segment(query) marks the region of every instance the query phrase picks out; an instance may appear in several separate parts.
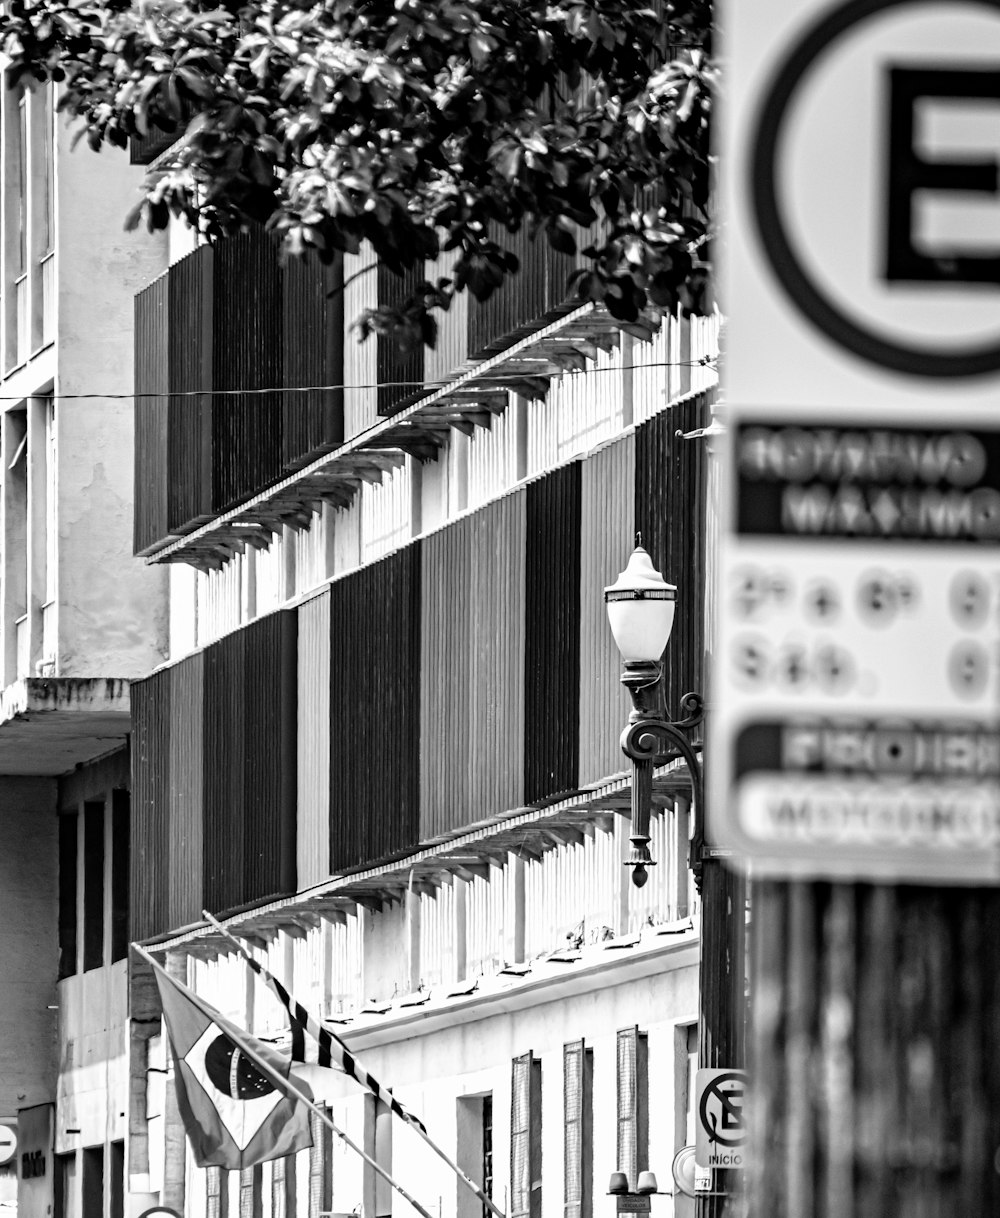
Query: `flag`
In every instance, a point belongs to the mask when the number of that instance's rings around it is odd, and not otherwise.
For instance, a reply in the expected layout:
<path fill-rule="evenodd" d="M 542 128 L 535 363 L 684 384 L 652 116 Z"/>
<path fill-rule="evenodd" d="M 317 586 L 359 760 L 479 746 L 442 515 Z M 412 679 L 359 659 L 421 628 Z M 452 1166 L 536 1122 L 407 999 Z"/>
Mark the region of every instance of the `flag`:
<path fill-rule="evenodd" d="M 425 1134 L 426 1128 L 423 1122 L 397 1099 L 389 1088 L 384 1086 L 363 1068 L 351 1052 L 345 1042 L 321 1024 L 289 993 L 280 981 L 249 954 L 234 939 L 249 966 L 261 978 L 283 1006 L 288 1014 L 292 1035 L 292 1058 L 296 1063 L 304 1060 L 304 1031 L 314 1038 L 318 1045 L 318 1065 L 346 1074 L 377 1097 L 390 1111 Z M 228 938 L 233 938 L 213 918 L 212 920 Z"/>
<path fill-rule="evenodd" d="M 178 1105 L 196 1162 L 202 1167 L 217 1166 L 235 1171 L 312 1146 L 309 1105 L 283 1091 L 279 1080 L 288 1078 L 291 1060 L 237 1027 L 182 983 L 172 978 L 143 951 L 136 949 L 151 964 L 159 991 L 165 1023 L 174 1058 L 174 1079 Z M 307 1092 L 301 1081 L 295 1080 L 296 1090 Z"/>

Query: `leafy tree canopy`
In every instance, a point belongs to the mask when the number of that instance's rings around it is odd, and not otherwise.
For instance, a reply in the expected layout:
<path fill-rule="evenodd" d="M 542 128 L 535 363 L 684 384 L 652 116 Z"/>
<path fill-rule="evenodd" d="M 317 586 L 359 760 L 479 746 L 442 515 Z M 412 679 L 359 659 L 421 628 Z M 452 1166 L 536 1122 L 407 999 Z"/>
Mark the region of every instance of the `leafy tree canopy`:
<path fill-rule="evenodd" d="M 149 173 L 130 223 L 162 229 L 174 213 L 212 237 L 261 221 L 278 234 L 292 255 L 313 247 L 325 259 L 369 242 L 383 262 L 398 272 L 445 250 L 457 251 L 451 276 L 425 283 L 399 308 L 375 310 L 362 319 L 362 332 L 392 333 L 404 345 L 435 340 L 434 314 L 463 289 L 483 300 L 519 268 L 502 235 L 525 227 L 561 252 L 580 255 L 573 282 L 580 299 L 598 301 L 627 323 L 647 304 L 699 312 L 705 305 L 710 235 L 708 126 L 715 71 L 710 54 L 710 0 L 379 0 L 256 0 L 213 7 L 203 0 L 6 0 L 0 35 L 14 78 L 61 81 L 60 108 L 81 119 L 88 143 L 120 146 L 158 129 L 184 133 L 167 160 Z"/>

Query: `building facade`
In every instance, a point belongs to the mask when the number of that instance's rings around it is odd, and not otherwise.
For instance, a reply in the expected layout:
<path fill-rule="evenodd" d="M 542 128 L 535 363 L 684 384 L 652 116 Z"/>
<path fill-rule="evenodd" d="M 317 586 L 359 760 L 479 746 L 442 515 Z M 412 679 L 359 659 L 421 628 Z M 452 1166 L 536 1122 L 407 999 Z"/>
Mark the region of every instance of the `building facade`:
<path fill-rule="evenodd" d="M 628 712 L 601 594 L 627 560 L 637 533 L 679 593 L 678 623 L 666 661 L 668 703 L 703 685 L 708 468 L 702 430 L 710 421 L 718 319 L 645 318 L 633 328 L 563 297 L 567 260 L 523 241 L 521 278 L 484 306 L 463 301 L 445 320 L 437 349 L 403 359 L 382 339 L 358 346 L 348 328 L 358 311 L 402 289 L 376 265 L 283 264 L 262 233 L 179 251 L 168 271 L 137 296 L 136 553 L 171 573 L 170 662 L 133 689 L 132 932 L 210 1002 L 256 1034 L 288 1044 L 284 1012 L 200 914 L 211 910 L 418 1115 L 444 1149 L 514 1217 L 560 1208 L 575 1218 L 600 1212 L 611 1171 L 657 1170 L 666 1189 L 674 1151 L 694 1140 L 690 1101 L 696 1047 L 698 899 L 688 868 L 689 787 L 683 770 L 657 774 L 652 832 L 657 867 L 643 890 L 628 884 L 629 776 L 618 742 Z M 134 1210 L 157 1202 L 190 1216 L 356 1213 L 382 1218 L 410 1207 L 319 1125 L 313 1151 L 237 1174 L 194 1167 L 163 1072 L 170 1069 L 147 978 L 134 972 L 128 1177 Z M 468 1218 L 482 1207 L 422 1142 L 348 1082 L 326 1098 L 333 1118 L 434 1214 Z M 686 1214 L 686 1198 L 656 1201 Z"/>
<path fill-rule="evenodd" d="M 147 674 L 167 656 L 167 578 L 132 558 L 133 472 L 132 331 L 134 294 L 166 262 L 166 243 L 123 233 L 121 220 L 140 178 L 124 154 L 72 155 L 71 134 L 55 114 L 52 86 L 0 89 L 0 661 L 0 809 L 6 840 L 0 858 L 0 916 L 5 927 L 0 994 L 0 1124 L 19 1139 L 15 1153 L 0 1170 L 0 1195 L 19 1193 L 19 1209 L 28 1216 L 50 1214 L 58 1196 L 79 1211 L 83 1189 L 94 1195 L 94 1180 L 122 1179 L 125 1128 L 116 1080 L 126 1078 L 130 681 Z M 109 1213 L 123 1213 L 124 1195 L 120 1186 Z"/>
<path fill-rule="evenodd" d="M 362 308 L 406 289 L 374 263 L 284 263 L 263 233 L 205 245 L 178 226 L 159 244 L 142 238 L 128 275 L 109 257 L 108 270 L 128 298 L 105 361 L 55 385 L 57 419 L 114 364 L 118 387 L 136 401 L 93 408 L 81 452 L 119 418 L 126 445 L 101 476 L 125 480 L 134 558 L 99 568 L 109 582 L 92 614 L 125 649 L 121 590 L 135 586 L 132 665 L 110 647 L 94 663 L 122 663 L 119 735 L 46 780 L 51 976 L 39 992 L 60 1010 L 49 1034 L 47 1133 L 33 1103 L 10 1110 L 55 1155 L 48 1193 L 22 1172 L 21 1206 L 67 1218 L 136 1218 L 155 1205 L 195 1218 L 405 1214 L 409 1206 L 319 1124 L 310 1151 L 236 1174 L 196 1168 L 183 1134 L 159 1009 L 148 974 L 125 954 L 128 939 L 141 941 L 208 1001 L 257 1035 L 288 1044 L 282 1010 L 201 916 L 211 910 L 424 1121 L 431 1135 L 513 1218 L 600 1213 L 610 1172 L 654 1169 L 667 1189 L 674 1151 L 692 1141 L 691 1084 L 697 1041 L 698 895 L 688 869 L 689 785 L 682 768 L 656 773 L 651 834 L 656 867 L 642 890 L 628 883 L 629 775 L 618 743 L 628 710 L 601 594 L 626 562 L 637 533 L 680 597 L 666 664 L 668 706 L 704 684 L 710 465 L 700 433 L 711 419 L 718 320 L 648 316 L 632 327 L 564 296 L 568 259 L 512 237 L 524 271 L 486 305 L 461 300 L 444 321 L 437 349 L 403 358 L 383 339 L 357 344 L 349 324 Z M 471 1218 L 483 1208 L 429 1148 L 346 1080 L 323 1098 L 334 1119 L 438 1218 Z M 100 197 L 120 247 L 120 218 L 102 181 Z M 685 1198 L 653 1200 L 685 1218 Z M 123 191 L 138 172 L 121 163 Z"/>

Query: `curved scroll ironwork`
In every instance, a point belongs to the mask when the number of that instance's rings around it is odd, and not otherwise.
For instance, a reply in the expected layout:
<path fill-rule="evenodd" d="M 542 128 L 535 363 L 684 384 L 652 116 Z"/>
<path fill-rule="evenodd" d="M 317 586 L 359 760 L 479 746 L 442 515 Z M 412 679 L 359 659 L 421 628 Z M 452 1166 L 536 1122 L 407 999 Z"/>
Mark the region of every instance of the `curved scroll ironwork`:
<path fill-rule="evenodd" d="M 633 829 L 641 840 L 632 839 L 640 852 L 629 865 L 640 868 L 652 862 L 642 843 L 648 841 L 647 831 L 651 789 L 651 770 L 653 766 L 666 764 L 673 760 L 683 760 L 687 765 L 692 793 L 692 812 L 694 820 L 690 862 L 696 881 L 700 883 L 702 855 L 704 846 L 703 781 L 700 747 L 694 744 L 688 734 L 703 721 L 705 712 L 704 698 L 696 692 L 689 692 L 682 697 L 680 704 L 684 716 L 674 722 L 649 713 L 641 714 L 624 729 L 621 738 L 621 748 L 635 765 L 633 788 L 638 800 L 634 799 Z"/>

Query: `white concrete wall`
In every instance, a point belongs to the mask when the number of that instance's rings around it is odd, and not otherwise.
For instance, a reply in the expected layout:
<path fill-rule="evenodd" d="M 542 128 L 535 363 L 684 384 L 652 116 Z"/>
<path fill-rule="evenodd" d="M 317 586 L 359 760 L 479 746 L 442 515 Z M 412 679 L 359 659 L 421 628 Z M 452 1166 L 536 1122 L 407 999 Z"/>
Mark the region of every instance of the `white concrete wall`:
<path fill-rule="evenodd" d="M 133 401 L 129 397 L 56 400 L 58 471 L 58 675 L 142 676 L 167 656 L 167 573 L 132 557 L 133 453 Z M 143 169 L 128 165 L 128 153 L 107 149 L 96 155 L 81 145 L 70 151 L 71 134 L 60 121 L 57 161 L 57 395 L 132 392 L 134 295 L 167 267 L 168 237 L 124 230 L 125 216 L 136 200 Z"/>
<path fill-rule="evenodd" d="M 582 1037 L 593 1052 L 593 1214 L 608 1218 L 614 1213 L 605 1195 L 609 1174 L 616 1169 L 616 1037 L 619 1029 L 636 1026 L 648 1035 L 649 1162 L 665 1189 L 670 1187 L 670 1165 L 676 1149 L 686 1139 L 686 1129 L 678 1123 L 676 1098 L 685 1088 L 686 1061 L 678 1061 L 675 1049 L 677 1029 L 695 1020 L 697 1009 L 697 971 L 694 951 L 661 952 L 644 962 L 618 953 L 599 974 L 547 983 L 515 982 L 506 994 L 458 1000 L 451 1018 L 437 1010 L 387 1022 L 370 1021 L 365 1030 L 339 1029 L 360 1061 L 424 1121 L 431 1136 L 452 1157 L 476 1141 L 480 1131 L 458 1128 L 473 1110 L 459 1099 L 493 1094 L 494 1200 L 505 1209 L 509 1199 L 511 1058 L 531 1051 L 542 1063 L 542 1165 L 543 1213 L 559 1215 L 563 1205 L 563 1045 Z M 435 1217 L 458 1218 L 461 1187 L 453 1173 L 418 1136 L 394 1118 L 391 1127 L 391 1172 Z M 334 1138 L 332 1162 L 332 1210 L 336 1213 L 361 1213 L 365 1192 L 365 1171 L 358 1155 Z M 346 1076 L 335 1075 L 323 1097 L 329 1103 L 333 1120 L 356 1142 L 365 1143 L 365 1094 Z M 199 1171 L 190 1165 L 185 1211 L 189 1218 L 204 1218 L 204 1191 Z M 308 1151 L 298 1155 L 298 1218 L 308 1215 Z M 409 1204 L 394 1193 L 390 1212 L 399 1218 L 413 1218 Z M 262 1214 L 270 1218 L 270 1174 L 265 1168 Z M 668 1201 L 654 1201 L 654 1218 L 669 1218 Z"/>
<path fill-rule="evenodd" d="M 63 979 L 58 983 L 60 1062 L 57 1097 L 56 1153 L 124 1138 L 127 1122 L 128 1076 L 126 1051 L 127 1039 L 127 972 L 125 959 L 110 965 Z"/>
<path fill-rule="evenodd" d="M 0 1121 L 12 1124 L 18 1110 L 53 1099 L 56 1068 L 56 1016 L 51 1007 L 56 1001 L 56 975 L 58 966 L 56 785 L 55 780 L 0 778 L 0 821 L 4 838 L 0 856 L 0 925 L 3 929 L 4 950 L 0 980 Z"/>

